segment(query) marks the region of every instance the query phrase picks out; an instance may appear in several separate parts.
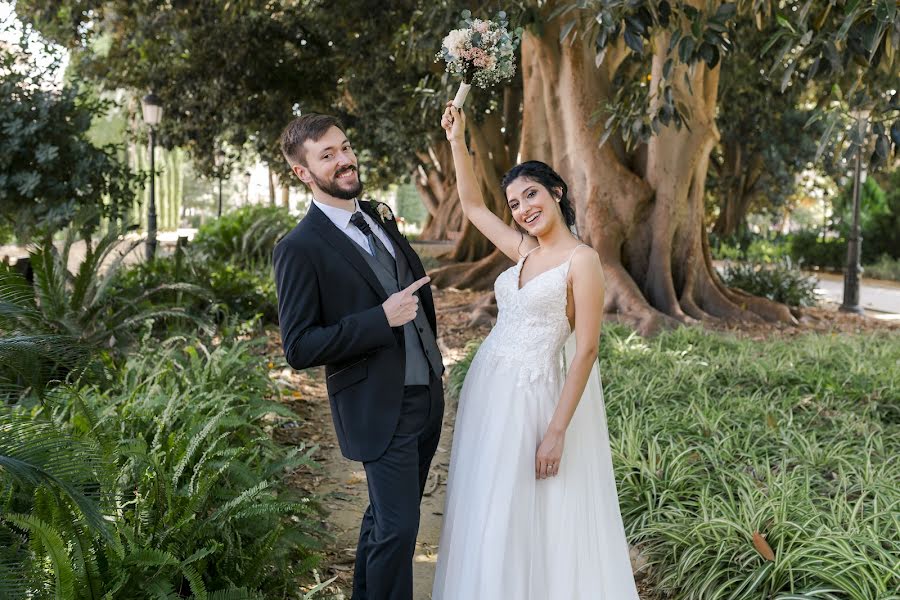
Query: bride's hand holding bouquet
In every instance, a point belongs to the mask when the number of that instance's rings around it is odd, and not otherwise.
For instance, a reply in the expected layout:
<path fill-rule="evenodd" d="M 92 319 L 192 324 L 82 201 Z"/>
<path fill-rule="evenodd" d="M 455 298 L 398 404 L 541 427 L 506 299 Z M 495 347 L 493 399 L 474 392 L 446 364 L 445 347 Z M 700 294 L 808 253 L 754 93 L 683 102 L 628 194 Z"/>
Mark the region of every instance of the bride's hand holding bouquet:
<path fill-rule="evenodd" d="M 453 145 L 455 143 L 465 142 L 465 116 L 462 109 L 454 105 L 453 101 L 447 101 L 445 109 L 441 121 L 441 126 L 445 131 L 447 140 Z"/>

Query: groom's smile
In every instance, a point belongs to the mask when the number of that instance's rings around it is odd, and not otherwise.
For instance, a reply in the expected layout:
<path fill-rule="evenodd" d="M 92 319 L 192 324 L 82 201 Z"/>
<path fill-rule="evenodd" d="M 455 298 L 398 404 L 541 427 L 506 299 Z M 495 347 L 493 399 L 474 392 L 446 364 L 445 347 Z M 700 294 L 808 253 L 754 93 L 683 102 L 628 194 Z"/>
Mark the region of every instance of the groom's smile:
<path fill-rule="evenodd" d="M 342 169 L 338 170 L 335 176 L 335 180 L 345 182 L 351 181 L 350 182 L 358 181 L 357 169 L 353 166 L 349 166 Z"/>

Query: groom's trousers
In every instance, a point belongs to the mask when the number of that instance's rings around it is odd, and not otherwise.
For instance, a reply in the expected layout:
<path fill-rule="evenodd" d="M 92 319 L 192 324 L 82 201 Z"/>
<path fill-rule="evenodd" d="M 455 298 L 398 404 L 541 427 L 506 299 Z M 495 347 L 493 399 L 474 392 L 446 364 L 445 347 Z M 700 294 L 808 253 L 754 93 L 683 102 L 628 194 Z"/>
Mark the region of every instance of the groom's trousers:
<path fill-rule="evenodd" d="M 397 429 L 385 453 L 375 460 L 363 463 L 367 478 L 370 504 L 363 517 L 356 556 L 352 600 L 413 600 L 413 581 L 412 568 L 420 517 L 420 504 L 431 462 L 437 448 L 440 436 L 444 405 L 441 380 L 432 374 L 430 385 L 409 386 L 405 388 L 401 414 Z"/>

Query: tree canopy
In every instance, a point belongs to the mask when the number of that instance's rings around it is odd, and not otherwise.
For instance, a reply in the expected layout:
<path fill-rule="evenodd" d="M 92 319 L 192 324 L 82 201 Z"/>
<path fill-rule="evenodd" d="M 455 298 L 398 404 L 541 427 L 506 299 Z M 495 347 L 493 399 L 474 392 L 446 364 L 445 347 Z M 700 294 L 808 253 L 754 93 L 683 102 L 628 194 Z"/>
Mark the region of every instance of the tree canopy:
<path fill-rule="evenodd" d="M 47 86 L 46 76 L 56 67 L 40 68 L 28 55 L 0 46 L 0 147 L 0 217 L 13 227 L 21 240 L 27 240 L 34 234 L 49 235 L 74 221 L 89 229 L 99 224 L 100 216 L 121 217 L 133 200 L 137 178 L 119 158 L 116 145 L 95 146 L 87 135 L 92 119 L 108 106 L 88 92 L 70 84 L 57 89 Z"/>

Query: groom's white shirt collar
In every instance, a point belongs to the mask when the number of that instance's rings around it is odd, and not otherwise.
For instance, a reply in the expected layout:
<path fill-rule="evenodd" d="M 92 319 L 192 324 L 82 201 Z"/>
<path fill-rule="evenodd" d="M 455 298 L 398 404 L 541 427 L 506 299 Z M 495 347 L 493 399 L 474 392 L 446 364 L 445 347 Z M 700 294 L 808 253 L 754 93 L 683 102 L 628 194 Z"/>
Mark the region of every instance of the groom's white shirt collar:
<path fill-rule="evenodd" d="M 361 247 L 371 254 L 366 237 L 357 227 L 351 224 L 350 219 L 354 212 L 361 212 L 365 220 L 375 234 L 392 255 L 396 258 L 396 252 L 392 242 L 382 226 L 375 221 L 369 214 L 361 210 L 358 200 L 354 198 L 354 207 L 353 211 L 327 205 L 314 199 L 313 202 L 337 228 L 349 237 Z"/>
<path fill-rule="evenodd" d="M 342 231 L 346 231 L 351 226 L 350 221 L 352 214 L 360 209 L 358 201 L 354 199 L 353 210 L 348 210 L 328 205 L 313 199 L 314 204 Z"/>

